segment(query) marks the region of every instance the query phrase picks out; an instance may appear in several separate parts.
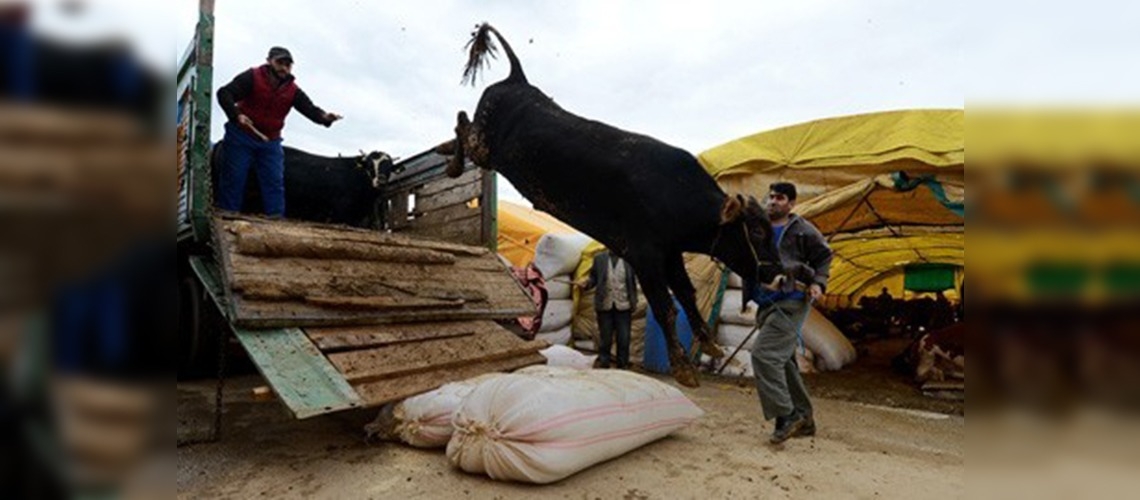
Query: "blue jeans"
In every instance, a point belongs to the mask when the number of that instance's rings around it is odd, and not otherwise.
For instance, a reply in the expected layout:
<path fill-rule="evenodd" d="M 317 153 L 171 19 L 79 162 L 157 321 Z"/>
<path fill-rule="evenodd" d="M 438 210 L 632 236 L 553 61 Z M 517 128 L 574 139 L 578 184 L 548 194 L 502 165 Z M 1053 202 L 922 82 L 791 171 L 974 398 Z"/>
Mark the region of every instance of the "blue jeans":
<path fill-rule="evenodd" d="M 232 123 L 226 123 L 224 140 L 222 141 L 221 170 L 218 177 L 219 181 L 216 204 L 220 209 L 237 212 L 241 210 L 244 199 L 245 186 L 251 162 L 255 165 L 260 186 L 265 213 L 272 217 L 282 217 L 285 212 L 284 183 L 284 154 L 281 138 L 263 142 Z"/>

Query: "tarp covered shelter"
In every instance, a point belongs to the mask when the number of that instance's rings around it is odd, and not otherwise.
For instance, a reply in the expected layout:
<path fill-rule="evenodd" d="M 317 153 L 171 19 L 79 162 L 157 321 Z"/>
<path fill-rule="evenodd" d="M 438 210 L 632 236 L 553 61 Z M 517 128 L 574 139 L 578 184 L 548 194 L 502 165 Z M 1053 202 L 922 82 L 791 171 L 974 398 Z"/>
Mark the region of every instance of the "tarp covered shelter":
<path fill-rule="evenodd" d="M 549 214 L 506 201 L 499 200 L 497 208 L 498 222 L 497 251 L 517 267 L 525 266 L 534 260 L 536 247 L 540 238 L 546 233 L 573 233 L 577 231 Z"/>
<path fill-rule="evenodd" d="M 699 160 L 727 192 L 750 195 L 763 199 L 771 182 L 788 181 L 797 185 L 799 195 L 796 212 L 812 221 L 828 237 L 835 254 L 828 293 L 832 301 L 846 302 L 877 289 L 870 287 L 898 277 L 900 270 L 911 264 L 949 264 L 963 267 L 965 250 L 964 187 L 964 112 L 960 110 L 901 110 L 824 119 L 763 132 L 718 146 L 699 155 Z M 717 275 L 706 268 L 712 265 L 707 258 L 691 257 L 688 265 L 699 289 L 718 286 Z"/>

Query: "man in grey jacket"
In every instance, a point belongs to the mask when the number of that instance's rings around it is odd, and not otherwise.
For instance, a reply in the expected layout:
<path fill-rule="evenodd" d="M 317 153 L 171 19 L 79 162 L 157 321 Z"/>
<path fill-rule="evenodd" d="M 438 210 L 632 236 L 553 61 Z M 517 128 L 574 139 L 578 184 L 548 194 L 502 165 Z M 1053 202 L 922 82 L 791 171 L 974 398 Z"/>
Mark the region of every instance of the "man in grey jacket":
<path fill-rule="evenodd" d="M 609 368 L 611 364 L 611 348 L 616 330 L 617 338 L 616 366 L 620 369 L 629 369 L 632 313 L 638 302 L 636 279 L 632 266 L 625 260 L 607 250 L 595 254 L 592 267 L 587 277 L 574 284 L 584 289 L 597 287 L 594 302 L 600 336 L 599 355 L 596 365 L 601 368 Z"/>
<path fill-rule="evenodd" d="M 758 335 L 751 352 L 758 393 L 765 419 L 776 419 L 775 429 L 770 439 L 773 444 L 781 443 L 792 437 L 815 435 L 815 426 L 811 402 L 799 372 L 795 357 L 799 334 L 812 302 L 822 296 L 827 284 L 832 253 L 823 235 L 810 222 L 791 213 L 797 197 L 795 185 L 780 181 L 770 186 L 767 208 L 782 263 L 786 269 L 793 269 L 794 285 L 770 289 L 751 280 L 745 279 L 743 307 L 754 300 L 760 308 L 757 314 Z"/>

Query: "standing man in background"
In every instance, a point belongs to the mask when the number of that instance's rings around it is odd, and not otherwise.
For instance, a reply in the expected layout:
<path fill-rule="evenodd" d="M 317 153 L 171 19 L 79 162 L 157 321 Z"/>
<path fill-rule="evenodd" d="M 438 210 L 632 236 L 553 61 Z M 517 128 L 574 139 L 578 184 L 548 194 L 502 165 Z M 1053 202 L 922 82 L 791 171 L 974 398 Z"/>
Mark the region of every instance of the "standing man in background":
<path fill-rule="evenodd" d="M 218 102 L 227 116 L 217 191 L 216 205 L 223 210 L 240 211 L 244 200 L 245 185 L 251 162 L 255 164 L 266 215 L 283 218 L 285 212 L 284 183 L 284 155 L 281 134 L 287 114 L 294 108 L 313 122 L 327 127 L 343 117 L 315 106 L 310 99 L 296 84 L 292 74 L 293 58 L 286 48 L 274 47 L 269 50 L 266 64 L 245 71 L 217 91 Z"/>
<path fill-rule="evenodd" d="M 769 442 L 777 445 L 792 437 L 814 435 L 816 430 L 811 403 L 796 362 L 795 351 L 798 345 L 798 334 L 808 314 L 811 302 L 820 299 L 827 284 L 832 253 L 820 231 L 809 222 L 791 213 L 798 195 L 794 184 L 779 181 L 770 186 L 767 209 L 781 261 L 785 268 L 808 266 L 811 271 L 806 293 L 797 288 L 771 290 L 749 280 L 744 283 L 742 309 L 752 300 L 760 306 L 757 314 L 758 336 L 751 353 L 758 393 L 765 420 L 775 419 L 777 424 Z"/>
<path fill-rule="evenodd" d="M 586 278 L 574 284 L 580 288 L 589 289 L 597 286 L 594 303 L 600 337 L 599 354 L 596 367 L 609 368 L 611 364 L 611 348 L 616 330 L 617 340 L 616 366 L 620 369 L 628 369 L 630 362 L 630 349 L 632 313 L 638 302 L 636 278 L 632 266 L 626 261 L 607 249 L 595 255 L 592 268 Z"/>

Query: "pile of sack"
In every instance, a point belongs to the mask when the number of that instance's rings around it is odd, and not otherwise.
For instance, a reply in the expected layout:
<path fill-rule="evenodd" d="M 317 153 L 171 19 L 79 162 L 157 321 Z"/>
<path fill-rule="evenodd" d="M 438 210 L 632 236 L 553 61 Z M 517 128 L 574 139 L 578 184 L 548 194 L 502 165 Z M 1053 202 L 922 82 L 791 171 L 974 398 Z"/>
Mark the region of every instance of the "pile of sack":
<path fill-rule="evenodd" d="M 547 302 L 543 313 L 542 324 L 536 337 L 547 341 L 553 345 L 568 345 L 571 339 L 571 323 L 574 312 L 573 289 L 573 274 L 578 266 L 582 251 L 590 241 L 588 237 L 577 233 L 567 234 L 549 233 L 542 236 L 536 246 L 533 264 L 544 275 L 547 294 Z"/>
<path fill-rule="evenodd" d="M 449 462 L 467 472 L 485 474 L 493 479 L 543 484 L 557 481 L 598 463 L 614 458 L 684 428 L 704 413 L 674 386 L 632 372 L 588 369 L 593 359 L 575 359 L 582 354 L 562 346 L 554 346 L 555 352 L 547 353 L 553 363 L 569 362 L 585 369 L 568 366 L 533 366 L 508 374 L 490 374 L 451 384 L 385 408 L 377 420 L 365 428 L 370 435 L 401 441 L 423 449 L 445 447 Z"/>

